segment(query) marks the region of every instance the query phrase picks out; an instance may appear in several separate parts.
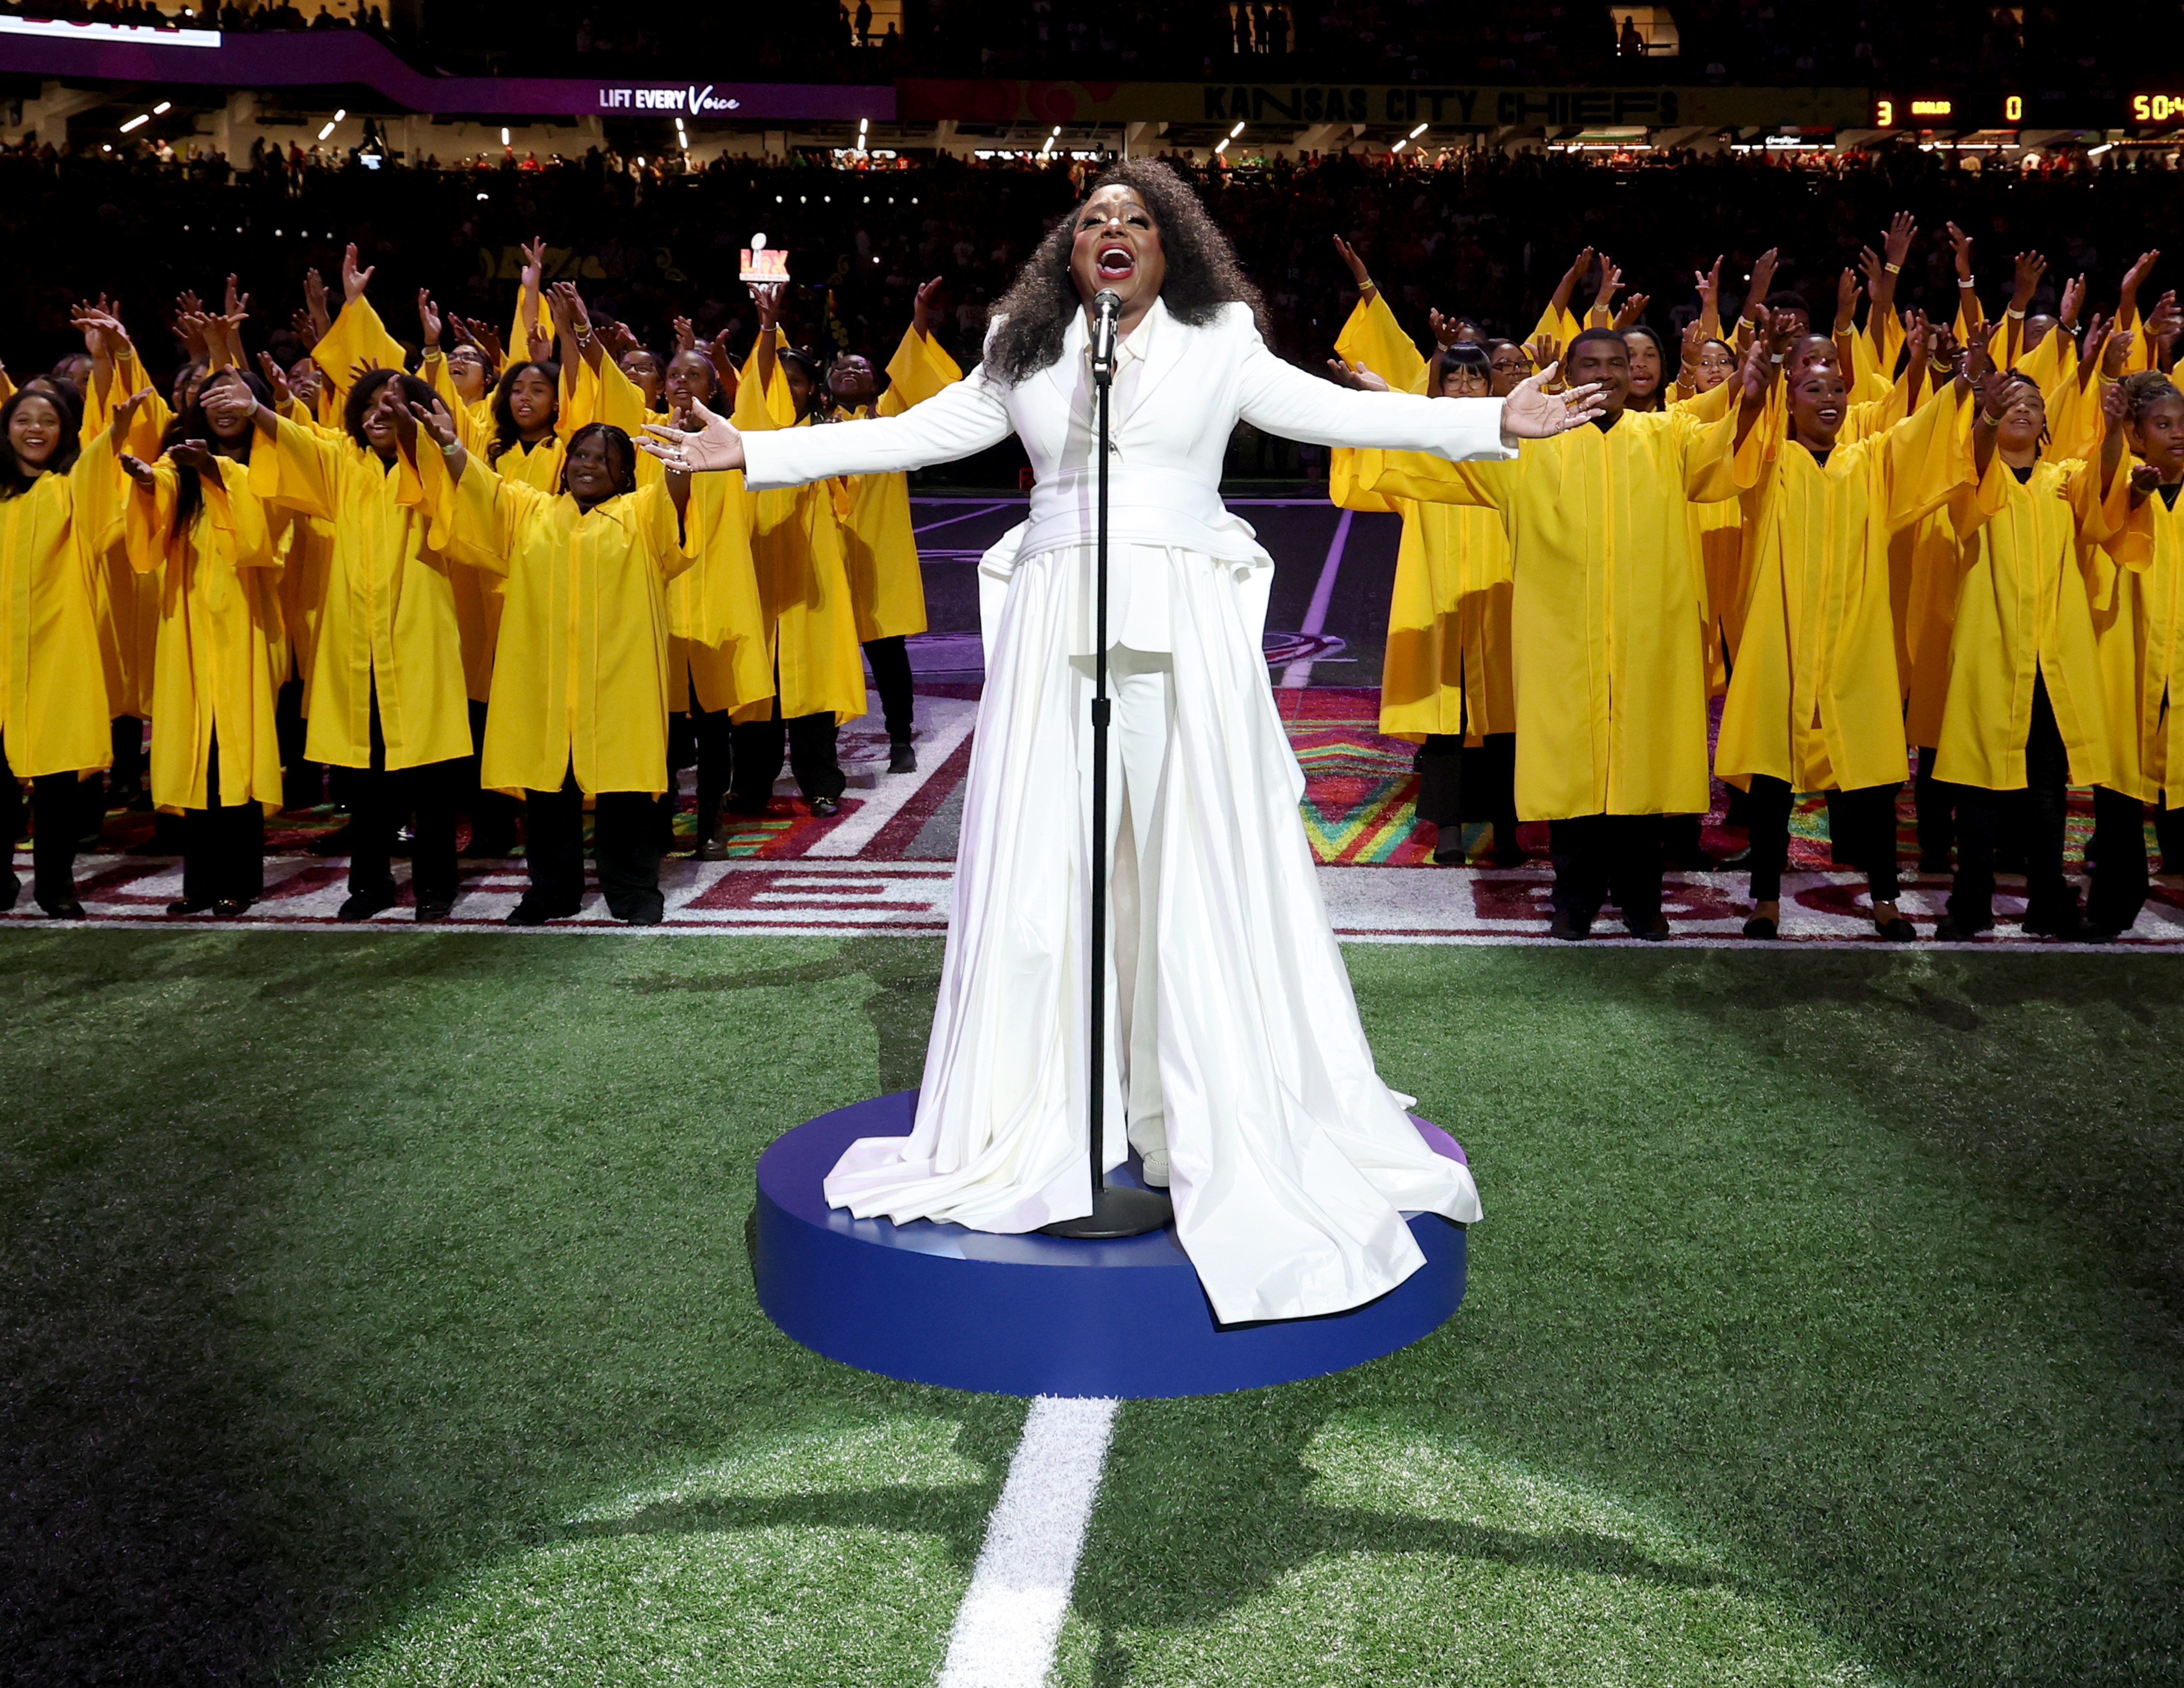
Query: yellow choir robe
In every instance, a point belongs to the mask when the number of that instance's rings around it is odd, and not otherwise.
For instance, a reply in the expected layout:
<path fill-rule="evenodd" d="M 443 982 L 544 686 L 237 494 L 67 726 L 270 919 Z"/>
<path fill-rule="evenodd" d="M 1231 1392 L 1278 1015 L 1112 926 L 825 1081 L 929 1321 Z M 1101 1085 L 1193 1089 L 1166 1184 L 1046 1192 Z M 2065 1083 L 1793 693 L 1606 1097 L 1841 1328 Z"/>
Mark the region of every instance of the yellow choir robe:
<path fill-rule="evenodd" d="M 1517 723 L 1516 802 L 1521 819 L 1548 820 L 1599 814 L 1703 813 L 1708 805 L 1703 583 L 1685 504 L 1734 496 L 1731 458 L 1738 416 L 1733 408 L 1709 424 L 1687 412 L 1624 413 L 1609 430 L 1590 425 L 1546 441 L 1526 441 L 1514 460 L 1453 464 L 1422 454 L 1386 454 L 1391 469 L 1360 476 L 1370 488 L 1440 501 L 1477 504 L 1499 512 L 1509 538 L 1514 568 L 1512 621 Z"/>
<path fill-rule="evenodd" d="M 86 447 L 69 471 L 42 473 L 25 493 L 0 502 L 0 741 L 15 778 L 97 771 L 111 765 L 110 709 L 98 625 L 98 582 L 120 539 L 119 467 L 103 432 Z"/>
<path fill-rule="evenodd" d="M 334 526 L 328 521 L 278 506 L 266 506 L 260 502 L 280 565 L 278 573 L 281 618 L 287 649 L 276 668 L 276 687 L 292 678 L 300 683 L 299 714 L 307 721 L 310 710 L 317 628 L 322 615 L 334 542 Z M 280 414 L 328 436 L 337 432 L 322 423 L 299 401 L 292 399 Z"/>
<path fill-rule="evenodd" d="M 1498 514 L 1481 507 L 1436 503 L 1362 490 L 1357 480 L 1360 458 L 1377 465 L 1379 455 L 1336 448 L 1330 455 L 1330 500 L 1341 507 L 1366 511 L 1395 511 L 1403 519 L 1384 657 L 1379 728 L 1383 734 L 1418 742 L 1429 735 L 1462 734 L 1474 745 L 1486 734 L 1515 730 L 1510 631 L 1511 577 L 1507 540 Z M 1378 292 L 1360 301 L 1336 342 L 1337 353 L 1350 365 L 1362 362 L 1397 391 L 1424 393 L 1431 370 Z"/>
<path fill-rule="evenodd" d="M 326 378 L 329 392 L 324 403 L 334 426 L 341 426 L 356 365 L 362 362 L 402 370 L 407 367 L 408 349 L 387 331 L 367 298 L 360 298 L 343 306 L 327 331 L 312 348 L 310 354 Z"/>
<path fill-rule="evenodd" d="M 2080 544 L 2111 541 L 2129 552 L 2127 477 L 2120 471 L 2104 506 L 2098 466 L 2078 460 L 2042 460 L 2022 485 L 1997 452 L 1973 493 L 1953 500 L 1951 510 L 1963 548 L 1935 777 L 1944 782 L 2000 790 L 2023 789 L 2036 672 L 2043 678 L 2075 784 L 2105 783 L 2109 775 L 2099 662 Z"/>
<path fill-rule="evenodd" d="M 773 695 L 772 663 L 751 547 L 755 503 L 739 470 L 693 476 L 685 519 L 690 565 L 668 582 L 670 710 L 733 711 L 763 703 Z M 640 439 L 644 425 L 653 417 L 644 408 L 642 392 L 610 362 L 602 367 L 601 419 Z M 665 471 L 657 459 L 640 453 L 637 466 L 640 487 L 662 481 Z"/>
<path fill-rule="evenodd" d="M 829 490 L 823 483 L 759 493 L 755 498 L 752 548 L 768 646 L 783 718 L 831 711 L 839 725 L 866 712 L 867 696 L 842 536 Z M 758 430 L 796 425 L 784 381 L 777 370 L 770 393 L 759 378 L 754 358 L 738 387 L 733 419 L 738 429 Z M 769 700 L 756 699 L 736 708 L 737 720 L 763 719 L 772 712 Z"/>
<path fill-rule="evenodd" d="M 2119 540 L 2086 549 L 2084 554 L 2103 702 L 2108 772 L 2103 784 L 2141 800 L 2184 809 L 2184 508 L 2170 509 L 2158 492 L 2148 496 L 2137 520 L 2127 523 L 2142 538 L 2136 546 Z"/>
<path fill-rule="evenodd" d="M 495 475 L 473 459 L 451 490 L 433 489 L 435 507 L 444 507 L 449 546 L 462 560 L 503 577 L 504 612 L 481 769 L 483 785 L 516 795 L 526 790 L 558 791 L 571 771 L 584 794 L 666 790 L 668 641 L 667 582 L 691 561 L 668 489 L 659 482 L 581 511 L 575 499 Z M 429 483 L 447 479 L 445 460 L 429 451 L 423 471 Z"/>
<path fill-rule="evenodd" d="M 839 477 L 837 505 L 859 641 L 923 633 L 928 624 L 905 474 L 897 472 Z M 944 348 L 912 327 L 907 331 L 887 369 L 889 385 L 874 406 L 855 407 L 847 419 L 897 415 L 961 379 L 961 370 Z"/>
<path fill-rule="evenodd" d="M 460 758 L 471 753 L 462 646 L 452 577 L 464 568 L 430 540 L 422 487 L 408 460 L 398 454 L 392 466 L 349 439 L 280 418 L 273 437 L 259 439 L 251 459 L 248 487 L 259 498 L 332 523 L 334 542 L 314 655 L 306 757 L 349 768 L 370 766 L 370 703 L 376 692 L 385 749 L 384 767 L 391 771 Z"/>
<path fill-rule="evenodd" d="M 1805 446 L 1757 426 L 1737 455 L 1738 480 L 1753 483 L 1746 496 L 1748 577 L 1741 639 L 1717 738 L 1715 772 L 1724 781 L 1747 789 L 1754 774 L 1784 780 L 1797 790 L 1853 789 L 1901 783 L 1907 772 L 1891 596 L 1890 532 L 1943 504 L 1970 480 L 1971 458 L 1948 405 L 1927 407 L 1897 426 L 1833 448 L 1823 464 Z"/>
<path fill-rule="evenodd" d="M 133 568 L 157 581 L 160 613 L 150 770 L 153 802 L 166 812 L 259 801 L 270 814 L 281 808 L 282 770 L 275 721 L 275 699 L 289 656 L 281 626 L 278 581 L 282 561 L 261 504 L 248 490 L 246 465 L 221 458 L 200 476 L 201 500 L 181 532 L 174 531 L 180 472 L 170 461 L 153 465 L 153 487 L 127 492 L 126 552 Z M 215 732 L 219 744 L 220 791 L 210 792 L 207 776 Z"/>
<path fill-rule="evenodd" d="M 159 611 L 157 581 L 136 574 L 121 546 L 110 549 L 100 573 L 98 607 L 102 661 L 105 669 L 110 706 L 114 716 L 149 719 L 153 699 Z M 132 354 L 116 360 L 108 391 L 101 394 L 93 381 L 84 393 L 83 438 L 86 442 L 109 427 L 116 396 L 125 397 L 147 386 L 147 377 Z M 156 387 L 136 412 L 124 449 L 148 462 L 160 456 L 163 438 L 174 415 Z"/>

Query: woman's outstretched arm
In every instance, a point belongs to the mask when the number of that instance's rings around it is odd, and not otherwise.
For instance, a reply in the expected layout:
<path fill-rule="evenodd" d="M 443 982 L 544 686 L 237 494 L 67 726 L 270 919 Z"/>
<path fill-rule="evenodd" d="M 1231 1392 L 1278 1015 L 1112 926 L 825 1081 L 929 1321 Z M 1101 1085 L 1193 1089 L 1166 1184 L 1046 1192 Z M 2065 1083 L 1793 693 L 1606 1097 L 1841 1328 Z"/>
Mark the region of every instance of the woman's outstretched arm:
<path fill-rule="evenodd" d="M 1013 431 L 1000 389 L 974 370 L 969 376 L 898 415 L 822 426 L 744 433 L 699 404 L 692 407 L 700 426 L 693 432 L 649 425 L 643 447 L 672 468 L 705 471 L 742 469 L 752 491 L 795 486 L 833 476 L 900 471 L 958 460 L 998 443 Z"/>

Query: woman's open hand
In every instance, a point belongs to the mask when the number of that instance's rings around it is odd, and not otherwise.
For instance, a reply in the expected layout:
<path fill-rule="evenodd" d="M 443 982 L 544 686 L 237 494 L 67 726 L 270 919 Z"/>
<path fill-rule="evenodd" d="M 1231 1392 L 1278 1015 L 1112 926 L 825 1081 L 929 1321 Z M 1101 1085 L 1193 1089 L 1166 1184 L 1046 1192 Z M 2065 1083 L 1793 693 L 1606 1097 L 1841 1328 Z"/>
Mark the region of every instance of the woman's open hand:
<path fill-rule="evenodd" d="M 744 454 L 740 433 L 725 419 L 694 399 L 689 404 L 690 418 L 699 426 L 688 430 L 647 423 L 644 437 L 636 443 L 671 470 L 694 472 L 736 471 L 744 467 Z"/>
<path fill-rule="evenodd" d="M 1603 413 L 1604 406 L 1597 384 L 1590 384 L 1553 393 L 1545 389 L 1558 371 L 1559 364 L 1550 364 L 1515 387 L 1503 402 L 1501 427 L 1505 441 L 1530 438 L 1547 438 L 1585 424 Z"/>

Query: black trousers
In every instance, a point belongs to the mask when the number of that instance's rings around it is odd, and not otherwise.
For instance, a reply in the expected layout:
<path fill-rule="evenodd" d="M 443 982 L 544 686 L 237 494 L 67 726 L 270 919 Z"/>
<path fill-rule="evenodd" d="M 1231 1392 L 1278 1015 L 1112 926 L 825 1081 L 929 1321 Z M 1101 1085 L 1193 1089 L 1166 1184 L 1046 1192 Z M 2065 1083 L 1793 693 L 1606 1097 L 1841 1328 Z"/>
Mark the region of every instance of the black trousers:
<path fill-rule="evenodd" d="M 392 888 L 391 859 L 397 834 L 406 820 L 415 831 L 410 853 L 414 896 L 419 903 L 453 901 L 459 888 L 455 843 L 456 817 L 463 788 L 465 760 L 459 758 L 393 771 L 387 770 L 385 745 L 375 688 L 370 703 L 370 766 L 349 771 L 345 784 L 351 810 L 349 892 L 353 894 L 385 892 Z"/>
<path fill-rule="evenodd" d="M 1958 796 L 1958 789 L 1937 781 L 1933 773 L 1937 752 L 1933 747 L 1919 747 L 1914 796 L 1918 846 L 1922 866 L 1930 863 L 1940 868 L 1946 866 L 1956 839 L 1956 816 Z"/>
<path fill-rule="evenodd" d="M 481 786 L 482 756 L 488 711 L 487 704 L 472 699 L 467 705 L 473 748 L 471 755 L 462 761 L 464 784 L 461 805 L 470 817 L 471 845 L 513 839 L 521 805 L 518 799 Z"/>
<path fill-rule="evenodd" d="M 2070 922 L 2077 916 L 2077 894 L 2064 877 L 2063 866 L 2069 761 L 2042 677 L 2036 676 L 2032 714 L 2025 749 L 2026 788 L 2003 792 L 1967 786 L 1957 787 L 1958 867 L 1947 910 L 1953 919 L 1976 928 L 1991 923 L 1997 842 L 2007 823 L 2017 822 L 2025 850 L 2026 923 L 2036 927 Z"/>
<path fill-rule="evenodd" d="M 110 741 L 113 760 L 109 778 L 112 790 L 117 794 L 138 793 L 142 789 L 145 768 L 144 721 L 139 717 L 125 715 L 114 718 L 110 723 Z"/>
<path fill-rule="evenodd" d="M 309 726 L 300 707 L 304 682 L 298 677 L 292 677 L 281 685 L 276 697 L 276 733 L 283 773 L 283 807 L 291 811 L 316 807 L 323 801 L 326 772 L 323 765 L 306 760 L 304 753 Z"/>
<path fill-rule="evenodd" d="M 1627 927 L 1649 926 L 1660 915 L 1662 890 L 1661 816 L 1596 815 L 1552 821 L 1550 846 L 1555 876 L 1552 896 L 1553 909 L 1574 920 L 1590 923 L 1612 890 Z"/>
<path fill-rule="evenodd" d="M 206 789 L 213 807 L 185 810 L 182 818 L 183 896 L 187 901 L 209 902 L 227 900 L 251 903 L 264 895 L 264 811 L 255 799 L 232 805 L 219 804 L 220 770 L 219 741 L 214 729 L 209 756 Z"/>
<path fill-rule="evenodd" d="M 96 782 L 82 782 L 74 772 L 41 775 L 33 779 L 28 811 L 32 830 L 33 896 L 42 907 L 71 900 L 75 895 L 73 870 L 85 801 L 82 788 L 87 783 L 96 789 Z M 4 840 L 10 859 L 4 867 L 7 882 L 20 887 L 12 868 L 13 849 L 24 831 L 25 809 L 21 788 L 8 761 L 4 737 L 0 737 L 0 838 Z"/>
<path fill-rule="evenodd" d="M 728 807 L 737 814 L 758 815 L 766 812 L 773 785 L 783 766 L 785 727 L 788 764 L 805 799 L 838 798 L 847 787 L 837 758 L 837 724 L 832 712 L 820 712 L 783 720 L 777 697 L 770 719 L 736 724 L 733 728 L 733 773 Z"/>
<path fill-rule="evenodd" d="M 2091 883 L 2086 913 L 2089 924 L 2103 931 L 2121 932 L 2133 925 L 2150 892 L 2149 866 L 2145 840 L 2145 806 L 2136 799 L 2104 787 L 2094 788 L 2094 830 L 2086 852 Z M 2184 812 L 2157 805 L 2154 811 L 2156 833 L 2162 848 L 2164 870 L 2173 865 L 2184 866 L 2184 851 L 2174 846 L 2175 829 Z"/>
<path fill-rule="evenodd" d="M 654 797 L 646 793 L 605 792 L 595 795 L 593 851 L 600 887 L 610 913 L 625 921 L 648 909 L 656 915 L 664 905 L 658 883 L 661 855 Z M 581 906 L 584 887 L 582 833 L 584 795 L 571 770 L 557 792 L 526 791 L 526 864 L 532 888 L 526 899 L 552 915 L 572 914 Z"/>
<path fill-rule="evenodd" d="M 1901 783 L 1829 794 L 1830 826 L 1835 860 L 1859 866 L 1867 874 L 1874 902 L 1894 902 L 1899 889 L 1895 849 L 1895 807 Z M 1769 776 L 1753 775 L 1745 805 L 1751 853 L 1751 894 L 1754 901 L 1778 900 L 1788 852 L 1789 822 L 1795 794 L 1789 783 Z"/>
<path fill-rule="evenodd" d="M 907 740 L 912 734 L 914 711 L 913 677 L 904 636 L 894 636 L 866 642 L 861 646 L 872 673 L 875 687 L 881 701 L 883 718 L 890 741 Z"/>

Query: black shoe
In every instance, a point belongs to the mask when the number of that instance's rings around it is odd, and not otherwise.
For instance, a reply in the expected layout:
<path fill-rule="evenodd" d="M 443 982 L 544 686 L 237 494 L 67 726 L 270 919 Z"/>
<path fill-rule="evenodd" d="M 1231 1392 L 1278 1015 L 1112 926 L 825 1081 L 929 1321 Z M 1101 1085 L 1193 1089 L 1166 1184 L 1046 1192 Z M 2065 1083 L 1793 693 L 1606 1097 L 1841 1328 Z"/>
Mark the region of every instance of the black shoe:
<path fill-rule="evenodd" d="M 2077 941 L 2092 944 L 2107 944 L 2114 942 L 2122 936 L 2126 928 L 2114 928 L 2088 924 L 2077 935 Z"/>
<path fill-rule="evenodd" d="M 1917 934 L 1915 928 L 1908 920 L 1900 916 L 1884 923 L 1876 922 L 1876 929 L 1880 937 L 1886 941 L 1895 943 L 1908 943 L 1916 941 Z"/>
<path fill-rule="evenodd" d="M 890 758 L 888 772 L 891 774 L 906 774 L 918 772 L 918 763 L 911 739 L 906 738 L 890 740 Z"/>
<path fill-rule="evenodd" d="M 336 917 L 345 923 L 368 921 L 377 913 L 394 905 L 398 895 L 392 884 L 382 889 L 351 894 L 339 907 Z"/>
<path fill-rule="evenodd" d="M 306 847 L 308 853 L 321 857 L 345 855 L 350 853 L 354 842 L 353 823 L 346 823 L 310 842 Z"/>
<path fill-rule="evenodd" d="M 815 817 L 825 818 L 838 816 L 841 811 L 841 805 L 838 799 L 831 797 L 822 797 L 811 799 L 809 805 L 811 814 Z"/>
<path fill-rule="evenodd" d="M 1935 941 L 1952 943 L 1971 941 L 1981 934 L 1994 930 L 1995 922 L 1991 916 L 1978 922 L 1961 921 L 1955 915 L 1947 915 L 1937 923 L 1934 934 Z"/>
<path fill-rule="evenodd" d="M 1581 919 L 1557 911 L 1551 919 L 1547 933 L 1551 938 L 1565 941 L 1581 941 L 1590 938 L 1591 924 L 1590 919 Z"/>
<path fill-rule="evenodd" d="M 205 912 L 214 908 L 215 900 L 206 898 L 186 898 L 170 902 L 165 911 L 170 916 L 184 916 Z"/>
<path fill-rule="evenodd" d="M 1748 867 L 1752 858 L 1749 844 L 1720 859 L 1715 865 L 1718 869 L 1725 870 Z"/>
<path fill-rule="evenodd" d="M 2073 941 L 2078 939 L 2084 928 L 2083 916 L 2074 902 L 2067 905 L 2035 914 L 2029 910 L 2020 923 L 2022 933 Z"/>
<path fill-rule="evenodd" d="M 83 904 L 72 895 L 49 902 L 42 899 L 38 899 L 38 905 L 43 913 L 52 919 L 67 921 L 81 920 L 86 917 Z"/>
<path fill-rule="evenodd" d="M 1663 942 L 1670 937 L 1670 928 L 1665 916 L 1656 914 L 1649 922 L 1637 922 L 1625 919 L 1625 928 L 1631 936 L 1647 942 Z"/>
<path fill-rule="evenodd" d="M 649 900 L 627 914 L 620 916 L 624 924 L 635 927 L 649 927 L 660 925 L 664 918 L 664 905 L 657 900 Z"/>
<path fill-rule="evenodd" d="M 728 848 L 722 835 L 722 811 L 719 799 L 700 799 L 696 811 L 696 823 L 691 855 L 694 860 L 715 861 L 728 859 Z"/>
<path fill-rule="evenodd" d="M 228 898 L 217 900 L 212 905 L 211 911 L 216 919 L 231 919 L 238 917 L 248 911 L 252 905 L 252 900 Z"/>
<path fill-rule="evenodd" d="M 543 903 L 535 902 L 527 893 L 506 916 L 504 923 L 518 927 L 539 927 L 553 920 L 571 917 L 578 912 L 581 905 L 550 910 Z"/>
<path fill-rule="evenodd" d="M 1459 866 L 1465 865 L 1467 858 L 1460 836 L 1451 837 L 1445 833 L 1443 840 L 1437 840 L 1430 857 L 1436 866 Z"/>
<path fill-rule="evenodd" d="M 1746 939 L 1758 940 L 1774 940 L 1780 936 L 1776 920 L 1754 916 L 1743 923 L 1742 934 Z"/>
<path fill-rule="evenodd" d="M 1530 858 L 1521 845 L 1496 846 L 1492 854 L 1491 860 L 1494 866 L 1505 869 L 1523 866 Z"/>
<path fill-rule="evenodd" d="M 454 898 L 443 900 L 420 900 L 415 906 L 414 917 L 418 923 L 435 923 L 446 921 L 450 916 L 454 905 Z"/>

